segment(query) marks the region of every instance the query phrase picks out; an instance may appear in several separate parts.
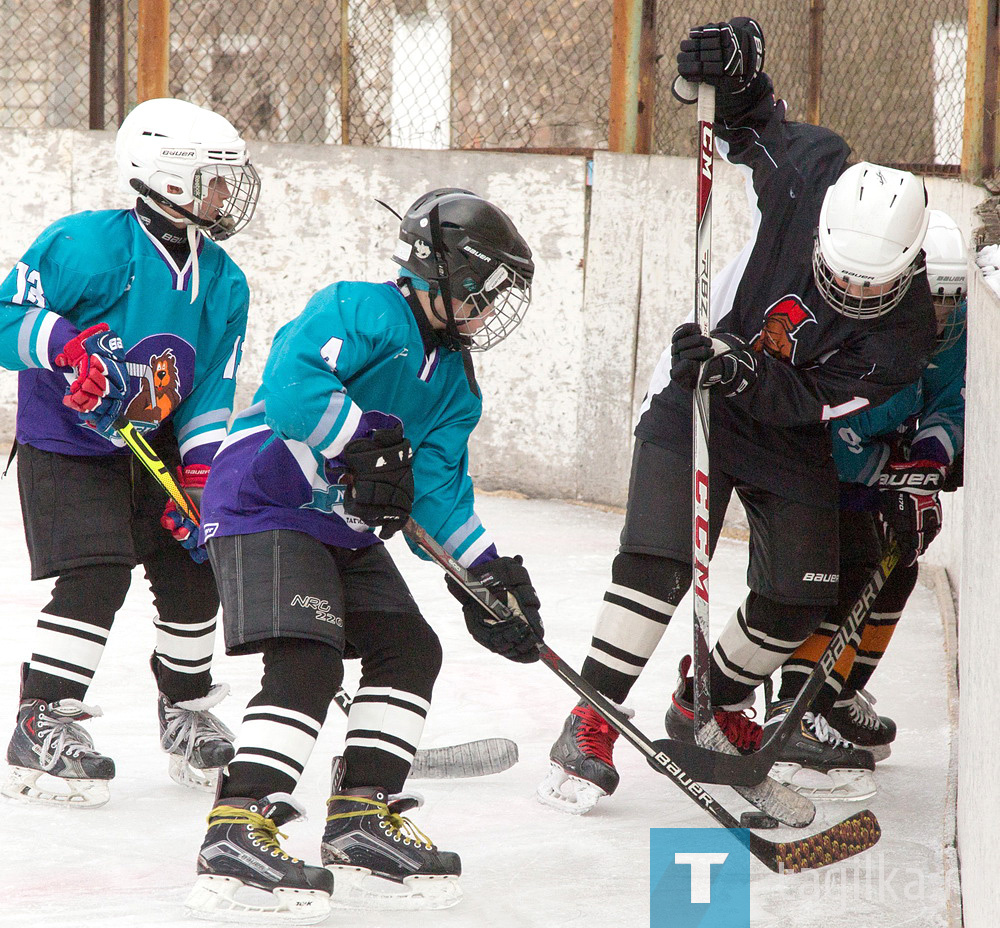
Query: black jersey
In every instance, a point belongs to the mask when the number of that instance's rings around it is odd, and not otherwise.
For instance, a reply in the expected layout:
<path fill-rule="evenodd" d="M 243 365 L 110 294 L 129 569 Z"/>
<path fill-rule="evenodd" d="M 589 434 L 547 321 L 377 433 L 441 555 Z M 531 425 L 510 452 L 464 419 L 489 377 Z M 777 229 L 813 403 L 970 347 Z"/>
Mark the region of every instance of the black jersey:
<path fill-rule="evenodd" d="M 828 426 L 830 420 L 878 405 L 919 378 L 934 344 L 935 326 L 933 308 L 925 271 L 916 273 L 903 300 L 888 314 L 872 320 L 851 320 L 828 305 L 815 285 L 812 269 L 813 242 L 825 193 L 845 169 L 850 150 L 844 140 L 826 128 L 784 121 L 785 103 L 775 100 L 764 75 L 749 111 L 734 114 L 731 101 L 719 96 L 723 115 L 716 127 L 718 148 L 723 157 L 747 171 L 753 228 L 750 241 L 713 283 L 712 329 L 738 335 L 761 354 L 758 381 L 742 393 L 729 399 L 712 391 L 710 427 L 711 460 L 735 477 L 790 499 L 835 508 L 837 481 Z M 692 395 L 669 379 L 670 355 L 668 347 L 657 366 L 636 432 L 637 437 L 672 449 L 691 447 Z"/>

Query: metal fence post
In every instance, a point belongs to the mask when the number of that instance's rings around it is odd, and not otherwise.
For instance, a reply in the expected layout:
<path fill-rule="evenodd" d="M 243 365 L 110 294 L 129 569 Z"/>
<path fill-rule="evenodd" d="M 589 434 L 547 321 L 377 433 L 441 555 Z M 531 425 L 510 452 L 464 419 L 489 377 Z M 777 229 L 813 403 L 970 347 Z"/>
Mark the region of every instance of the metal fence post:
<path fill-rule="evenodd" d="M 649 153 L 651 149 L 655 86 L 655 0 L 614 0 L 613 11 L 611 79 L 609 123 L 609 150 L 618 152 Z"/>
<path fill-rule="evenodd" d="M 966 64 L 966 99 L 965 103 L 961 171 L 963 179 L 974 183 L 993 173 L 995 168 L 997 84 L 997 24 L 998 0 L 969 0 L 968 17 L 968 40 Z"/>
<path fill-rule="evenodd" d="M 810 0 L 809 49 L 808 57 L 807 122 L 820 126 L 822 89 L 823 37 L 823 27 L 825 4 L 824 0 Z"/>
<path fill-rule="evenodd" d="M 105 13 L 104 0 L 90 0 L 89 11 L 89 129 L 104 129 L 105 39 Z"/>
<path fill-rule="evenodd" d="M 169 0 L 138 0 L 138 65 L 137 102 L 168 96 L 169 58 L 170 31 L 169 26 Z"/>
<path fill-rule="evenodd" d="M 341 0 L 340 4 L 341 26 L 341 77 L 340 100 L 341 134 L 341 145 L 350 145 L 350 45 L 349 22 L 349 0 Z"/>

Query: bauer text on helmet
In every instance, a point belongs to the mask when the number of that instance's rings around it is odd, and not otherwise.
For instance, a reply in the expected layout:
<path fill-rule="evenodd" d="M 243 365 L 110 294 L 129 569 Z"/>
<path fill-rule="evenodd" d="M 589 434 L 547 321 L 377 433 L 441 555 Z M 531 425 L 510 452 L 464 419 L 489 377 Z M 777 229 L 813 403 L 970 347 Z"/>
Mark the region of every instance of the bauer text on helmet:
<path fill-rule="evenodd" d="M 876 318 L 892 310 L 904 297 L 917 268 L 928 223 L 925 189 L 922 180 L 911 173 L 863 162 L 847 169 L 827 191 L 822 205 L 813 256 L 813 266 L 816 284 L 829 304 L 840 313 L 858 319 Z"/>
<path fill-rule="evenodd" d="M 431 285 L 433 311 L 441 321 L 454 325 L 473 350 L 486 350 L 501 341 L 519 325 L 530 302 L 530 286 L 534 272 L 530 249 L 509 217 L 495 205 L 469 191 L 458 188 L 440 188 L 423 195 L 412 204 L 403 217 L 393 260 L 411 274 Z M 436 297 L 450 295 L 453 303 L 450 307 Z"/>
<path fill-rule="evenodd" d="M 151 207 L 176 222 L 195 225 L 216 240 L 226 239 L 245 227 L 252 217 L 260 193 L 260 180 L 250 161 L 244 141 L 231 123 L 223 117 L 186 101 L 166 98 L 145 101 L 133 109 L 123 122 L 116 139 L 116 158 L 121 186 L 128 192 L 138 192 Z"/>
<path fill-rule="evenodd" d="M 927 233 L 923 247 L 925 253 L 928 280 L 934 305 L 937 324 L 937 337 L 935 353 L 945 351 L 957 342 L 965 330 L 966 312 L 962 304 L 967 294 L 967 256 L 964 238 L 957 224 L 948 214 L 938 210 L 931 210 Z"/>

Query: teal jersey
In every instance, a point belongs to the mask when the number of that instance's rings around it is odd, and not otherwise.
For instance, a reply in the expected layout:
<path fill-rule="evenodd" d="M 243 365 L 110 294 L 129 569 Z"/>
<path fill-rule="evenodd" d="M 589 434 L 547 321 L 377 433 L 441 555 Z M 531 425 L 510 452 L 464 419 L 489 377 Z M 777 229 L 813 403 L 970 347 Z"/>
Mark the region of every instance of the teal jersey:
<path fill-rule="evenodd" d="M 224 436 L 232 409 L 236 375 L 246 331 L 249 293 L 244 274 L 217 244 L 199 233 L 197 253 L 198 290 L 192 300 L 193 255 L 179 268 L 162 244 L 148 233 L 132 209 L 77 213 L 55 222 L 38 237 L 0 286 L 0 366 L 19 371 L 17 441 L 64 454 L 92 455 L 126 453 L 121 440 L 104 438 L 61 402 L 74 372 L 55 363 L 67 340 L 94 324 L 105 322 L 123 341 L 131 379 L 125 415 L 141 429 L 155 430 L 169 419 L 177 435 L 183 464 L 209 464 Z"/>
<path fill-rule="evenodd" d="M 378 542 L 369 526 L 344 512 L 341 453 L 349 441 L 400 422 L 413 448 L 415 495 L 413 517 L 466 566 L 495 554 L 492 540 L 475 513 L 473 484 L 468 474 L 468 438 L 481 417 L 481 398 L 470 388 L 461 353 L 440 346 L 426 348 L 420 325 L 396 285 L 340 281 L 316 293 L 300 315 L 277 332 L 253 404 L 237 416 L 217 457 L 202 502 L 203 536 L 244 534 L 281 528 L 305 532 L 327 544 L 355 549 Z"/>
<path fill-rule="evenodd" d="M 967 337 L 964 331 L 955 343 L 931 357 L 919 381 L 900 391 L 886 402 L 870 410 L 839 420 L 833 424 L 833 450 L 840 481 L 873 486 L 889 459 L 893 444 L 902 440 L 910 449 L 910 457 L 935 461 L 944 465 L 951 465 L 962 449 L 964 441 L 965 383 Z M 964 325 L 966 306 L 964 300 L 954 311 Z"/>

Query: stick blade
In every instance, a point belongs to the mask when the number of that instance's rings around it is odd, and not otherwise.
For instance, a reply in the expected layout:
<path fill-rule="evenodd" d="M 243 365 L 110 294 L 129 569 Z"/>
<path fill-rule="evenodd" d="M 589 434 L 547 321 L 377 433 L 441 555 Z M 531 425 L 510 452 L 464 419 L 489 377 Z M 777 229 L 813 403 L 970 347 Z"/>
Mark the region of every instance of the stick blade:
<path fill-rule="evenodd" d="M 451 746 L 418 750 L 409 775 L 409 779 L 445 779 L 484 776 L 499 773 L 512 767 L 518 761 L 518 748 L 514 741 L 503 738 L 489 738 Z"/>
<path fill-rule="evenodd" d="M 864 810 L 817 834 L 806 838 L 785 842 L 772 842 L 748 833 L 747 845 L 772 871 L 780 873 L 797 873 L 806 870 L 816 869 L 848 859 L 873 847 L 881 838 L 881 828 L 875 815 L 869 810 Z"/>

